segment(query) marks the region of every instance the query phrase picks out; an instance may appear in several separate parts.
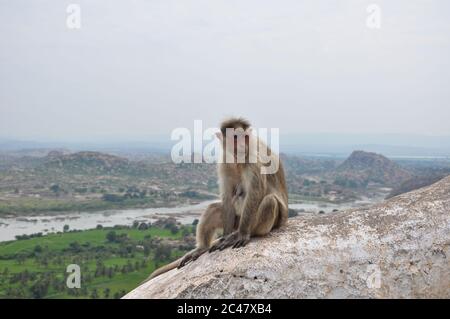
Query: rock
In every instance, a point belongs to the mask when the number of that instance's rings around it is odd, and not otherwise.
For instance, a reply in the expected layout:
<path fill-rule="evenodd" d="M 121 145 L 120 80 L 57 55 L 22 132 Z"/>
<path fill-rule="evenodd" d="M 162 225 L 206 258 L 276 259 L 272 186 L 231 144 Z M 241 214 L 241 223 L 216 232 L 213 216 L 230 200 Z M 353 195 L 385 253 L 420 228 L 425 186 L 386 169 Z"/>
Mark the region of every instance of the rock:
<path fill-rule="evenodd" d="M 348 210 L 326 215 L 303 215 L 289 220 L 287 225 L 265 237 L 253 239 L 246 247 L 205 254 L 196 261 L 179 270 L 175 269 L 151 280 L 127 294 L 124 298 L 435 298 L 450 298 L 450 176 L 433 185 L 398 196 L 369 208 Z"/>

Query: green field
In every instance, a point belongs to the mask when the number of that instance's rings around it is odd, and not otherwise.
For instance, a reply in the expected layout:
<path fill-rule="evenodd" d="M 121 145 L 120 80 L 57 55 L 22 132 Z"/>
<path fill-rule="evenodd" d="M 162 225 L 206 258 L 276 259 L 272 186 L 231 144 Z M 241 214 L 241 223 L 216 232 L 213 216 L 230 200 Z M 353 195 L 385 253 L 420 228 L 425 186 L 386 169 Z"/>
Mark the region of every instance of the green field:
<path fill-rule="evenodd" d="M 0 298 L 118 298 L 134 288 L 156 268 L 177 258 L 193 247 L 186 243 L 195 230 L 195 226 L 183 226 L 167 225 L 152 226 L 144 230 L 128 227 L 117 227 L 113 228 L 66 232 L 27 239 L 0 243 Z M 81 288 L 69 288 L 65 285 L 68 274 L 65 267 L 70 264 L 76 264 L 80 266 L 81 272 Z"/>

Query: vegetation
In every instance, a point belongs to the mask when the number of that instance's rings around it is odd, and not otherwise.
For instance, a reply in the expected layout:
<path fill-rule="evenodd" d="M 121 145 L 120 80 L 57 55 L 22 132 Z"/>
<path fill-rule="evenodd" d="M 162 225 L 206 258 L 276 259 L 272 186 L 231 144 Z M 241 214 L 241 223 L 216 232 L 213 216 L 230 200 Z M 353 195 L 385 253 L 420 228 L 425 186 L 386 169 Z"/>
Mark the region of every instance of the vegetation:
<path fill-rule="evenodd" d="M 173 220 L 168 219 L 155 225 L 147 225 L 143 227 L 138 223 L 130 227 L 118 226 L 111 228 L 98 227 L 92 230 L 76 231 L 67 229 L 61 233 L 23 237 L 19 240 L 0 243 L 0 298 L 119 298 L 135 287 L 156 268 L 180 256 L 193 247 L 193 235 L 196 226 L 192 225 L 183 226 L 175 224 Z M 66 282 L 68 274 L 67 266 L 71 264 L 76 264 L 80 266 L 81 274 L 81 288 L 68 288 Z"/>
<path fill-rule="evenodd" d="M 133 161 L 117 156 L 95 152 L 82 152 L 65 154 L 54 151 L 43 157 L 29 157 L 11 158 L 0 166 L 0 198 L 0 214 L 16 215 L 70 211 L 95 211 L 113 209 L 158 207 L 165 207 L 192 203 L 217 197 L 217 188 L 213 165 L 200 166 L 196 164 L 175 164 L 169 161 L 160 161 L 150 160 Z"/>
<path fill-rule="evenodd" d="M 43 212 L 47 213 L 69 211 L 95 211 L 113 209 L 119 209 L 137 207 L 154 207 L 155 201 L 149 197 L 142 199 L 126 199 L 114 202 L 106 199 L 92 199 L 83 201 L 60 198 L 61 199 L 41 198 L 24 198 L 8 200 L 4 200 L 0 202 L 0 214 L 20 214 L 20 215 Z"/>

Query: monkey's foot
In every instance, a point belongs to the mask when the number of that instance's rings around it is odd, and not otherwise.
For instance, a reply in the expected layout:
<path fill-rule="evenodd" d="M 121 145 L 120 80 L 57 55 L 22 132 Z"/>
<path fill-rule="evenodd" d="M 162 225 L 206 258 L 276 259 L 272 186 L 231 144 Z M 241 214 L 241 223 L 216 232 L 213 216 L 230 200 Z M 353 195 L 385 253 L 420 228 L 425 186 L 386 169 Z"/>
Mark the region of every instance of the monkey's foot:
<path fill-rule="evenodd" d="M 222 240 L 211 247 L 209 251 L 211 252 L 217 250 L 223 250 L 228 247 L 232 246 L 232 248 L 237 248 L 245 246 L 250 240 L 250 235 L 246 234 L 242 234 L 237 231 L 235 231 L 226 237 Z"/>
<path fill-rule="evenodd" d="M 219 249 L 221 244 L 224 242 L 227 237 L 231 235 L 231 234 L 225 237 L 222 237 L 218 238 L 214 244 L 209 248 L 209 252 L 212 253 L 212 252 L 217 250 Z"/>
<path fill-rule="evenodd" d="M 209 249 L 209 251 L 210 253 L 214 251 L 219 249 L 219 245 L 224 241 L 226 237 L 221 237 L 217 239 L 212 245 Z"/>
<path fill-rule="evenodd" d="M 207 249 L 202 249 L 198 248 L 186 254 L 180 262 L 180 263 L 177 268 L 181 268 L 191 261 L 195 261 L 198 258 L 204 253 L 205 253 Z"/>

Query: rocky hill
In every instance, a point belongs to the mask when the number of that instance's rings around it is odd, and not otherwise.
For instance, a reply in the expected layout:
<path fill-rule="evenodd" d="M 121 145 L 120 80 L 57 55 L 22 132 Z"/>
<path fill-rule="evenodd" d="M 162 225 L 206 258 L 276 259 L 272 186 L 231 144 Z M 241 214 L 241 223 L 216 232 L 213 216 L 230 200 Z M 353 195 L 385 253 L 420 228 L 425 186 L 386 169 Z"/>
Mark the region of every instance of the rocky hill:
<path fill-rule="evenodd" d="M 443 178 L 449 175 L 448 173 L 436 173 L 438 174 L 433 174 L 422 176 L 415 176 L 405 181 L 396 187 L 390 192 L 386 198 L 390 198 L 407 192 L 434 184 Z"/>
<path fill-rule="evenodd" d="M 112 155 L 98 152 L 92 152 L 86 151 L 67 154 L 56 151 L 53 151 L 49 153 L 45 159 L 45 167 L 49 169 L 53 168 L 62 169 L 69 171 L 75 171 L 79 173 L 111 172 L 124 170 L 128 168 L 130 164 L 127 159 Z"/>
<path fill-rule="evenodd" d="M 124 298 L 434 298 L 450 298 L 450 176 L 433 185 L 401 195 L 367 209 L 354 209 L 326 215 L 305 214 L 289 220 L 288 225 L 263 238 L 254 239 L 246 247 L 235 250 L 230 249 L 201 256 L 198 260 L 179 270 L 174 270 L 153 279 L 127 294 Z"/>
<path fill-rule="evenodd" d="M 342 164 L 338 166 L 334 175 L 336 183 L 347 184 L 346 186 L 352 186 L 356 187 L 365 186 L 369 183 L 376 183 L 388 186 L 393 186 L 398 185 L 412 177 L 412 174 L 384 156 L 379 154 L 361 151 L 354 151 Z"/>

